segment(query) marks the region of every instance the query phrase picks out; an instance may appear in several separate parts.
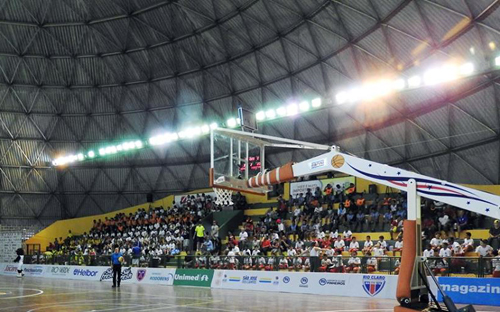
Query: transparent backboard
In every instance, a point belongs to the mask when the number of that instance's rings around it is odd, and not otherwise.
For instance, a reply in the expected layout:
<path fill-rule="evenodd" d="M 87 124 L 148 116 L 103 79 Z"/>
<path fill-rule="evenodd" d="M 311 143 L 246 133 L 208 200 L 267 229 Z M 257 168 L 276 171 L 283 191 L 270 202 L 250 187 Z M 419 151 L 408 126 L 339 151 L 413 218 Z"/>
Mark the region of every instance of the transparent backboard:
<path fill-rule="evenodd" d="M 254 138 L 227 132 L 214 130 L 211 135 L 211 178 L 212 187 L 217 187 L 231 189 L 234 191 L 239 191 L 264 195 L 269 191 L 269 187 L 251 188 L 247 187 L 247 180 L 256 175 L 265 171 L 265 142 Z"/>

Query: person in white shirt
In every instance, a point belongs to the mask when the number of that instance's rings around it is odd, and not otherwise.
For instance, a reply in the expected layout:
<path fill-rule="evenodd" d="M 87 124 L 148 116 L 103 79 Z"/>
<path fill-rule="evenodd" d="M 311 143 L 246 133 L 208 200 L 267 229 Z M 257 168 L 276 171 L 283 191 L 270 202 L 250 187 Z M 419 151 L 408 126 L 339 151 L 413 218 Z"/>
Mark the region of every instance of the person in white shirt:
<path fill-rule="evenodd" d="M 423 257 L 428 258 L 432 258 L 434 256 L 434 252 L 431 245 L 427 245 L 429 246 L 423 251 Z"/>
<path fill-rule="evenodd" d="M 466 239 L 465 237 L 464 241 L 462 245 L 462 249 L 463 247 L 464 252 L 469 252 L 474 251 L 474 241 L 471 236 L 473 235 L 469 232 L 466 233 Z"/>
<path fill-rule="evenodd" d="M 359 249 L 359 243 L 356 238 L 357 237 L 353 237 L 351 242 L 349 246 L 349 251 L 350 253 L 354 252 L 358 253 L 357 252 Z"/>
<path fill-rule="evenodd" d="M 480 256 L 485 257 L 491 257 L 492 255 L 493 248 L 489 245 L 487 244 L 487 240 L 481 240 L 480 247 L 479 245 L 476 249 L 476 252 L 479 253 Z"/>
<path fill-rule="evenodd" d="M 344 251 L 345 244 L 341 237 L 339 236 L 338 236 L 336 241 L 334 243 L 334 247 L 335 251 L 340 251 L 340 252 Z"/>
<path fill-rule="evenodd" d="M 235 252 L 232 250 L 230 250 L 227 255 L 228 267 L 228 269 L 233 270 L 237 269 L 236 268 L 236 260 L 235 256 L 236 256 Z"/>
<path fill-rule="evenodd" d="M 393 251 L 394 252 L 394 256 L 396 256 L 396 253 L 399 253 L 399 255 L 402 255 L 403 243 L 401 236 L 399 236 L 397 241 L 395 243 Z"/>
<path fill-rule="evenodd" d="M 344 230 L 343 235 L 345 239 L 350 239 L 352 235 L 352 232 L 349 230 L 345 231 Z"/>
<path fill-rule="evenodd" d="M 332 265 L 332 261 L 326 256 L 328 255 L 324 255 L 322 260 L 321 261 L 321 266 L 319 268 L 319 272 L 330 272 Z"/>
<path fill-rule="evenodd" d="M 445 258 L 450 258 L 452 255 L 452 251 L 449 247 L 448 249 L 448 243 L 444 242 L 446 243 L 443 243 L 443 248 L 440 249 L 439 253 L 439 257 L 443 258 L 444 261 L 447 262 L 447 259 Z"/>
<path fill-rule="evenodd" d="M 279 265 L 279 270 L 284 270 L 288 269 L 288 261 L 286 257 L 281 257 L 283 258 L 280 258 L 278 266 Z"/>
<path fill-rule="evenodd" d="M 465 254 L 460 244 L 458 242 L 457 243 L 453 237 L 450 237 L 448 240 L 450 247 L 452 251 L 452 255 L 455 257 L 461 257 L 465 255 Z"/>
<path fill-rule="evenodd" d="M 382 246 L 381 248 L 380 242 L 377 242 L 372 250 L 375 257 L 382 257 L 386 256 L 385 250 Z"/>
<path fill-rule="evenodd" d="M 440 216 L 438 219 L 438 229 L 439 231 L 443 231 L 448 234 L 451 228 L 451 224 L 449 216 L 443 212 L 441 212 Z"/>
<path fill-rule="evenodd" d="M 379 239 L 378 243 L 376 244 L 378 244 L 380 248 L 384 249 L 384 251 L 386 251 L 388 246 L 387 247 L 387 242 L 385 240 L 384 236 L 380 236 Z"/>
<path fill-rule="evenodd" d="M 493 273 L 493 277 L 496 278 L 500 278 L 500 256 L 498 250 L 494 250 L 492 253 L 493 257 L 494 257 L 491 262 L 492 263 Z"/>
<path fill-rule="evenodd" d="M 430 244 L 434 250 L 439 250 L 439 248 L 441 248 L 442 243 L 441 234 L 440 232 L 436 232 L 435 235 L 435 237 L 431 239 Z"/>
<path fill-rule="evenodd" d="M 348 265 L 346 269 L 346 272 L 349 273 L 359 273 L 361 269 L 361 259 L 358 257 L 356 252 L 352 252 L 351 255 L 351 256 L 348 261 Z"/>
<path fill-rule="evenodd" d="M 370 236 L 366 236 L 366 239 L 364 243 L 363 249 L 362 251 L 365 256 L 367 252 L 370 252 L 370 254 L 372 250 L 374 245 L 373 241 L 372 241 Z"/>
<path fill-rule="evenodd" d="M 242 243 L 243 242 L 248 238 L 248 232 L 247 234 L 246 230 L 242 230 L 239 235 L 239 239 Z"/>
<path fill-rule="evenodd" d="M 364 255 L 367 257 L 368 257 L 366 264 L 367 265 L 367 269 L 368 273 L 372 273 L 377 270 L 378 262 L 376 258 L 375 257 L 371 257 L 371 252 L 368 252 Z"/>
<path fill-rule="evenodd" d="M 277 221 L 278 229 L 278 233 L 283 233 L 285 232 L 285 228 L 284 224 L 281 219 L 278 219 Z"/>

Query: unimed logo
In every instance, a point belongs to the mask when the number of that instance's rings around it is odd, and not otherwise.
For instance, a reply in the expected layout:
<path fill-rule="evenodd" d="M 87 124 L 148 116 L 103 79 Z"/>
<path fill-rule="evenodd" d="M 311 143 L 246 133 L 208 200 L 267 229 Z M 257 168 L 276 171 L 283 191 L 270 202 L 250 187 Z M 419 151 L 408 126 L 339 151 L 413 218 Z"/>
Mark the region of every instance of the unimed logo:
<path fill-rule="evenodd" d="M 175 274 L 175 280 L 180 281 L 209 281 L 209 279 L 208 275 L 204 274 L 191 275 L 183 274 Z"/>

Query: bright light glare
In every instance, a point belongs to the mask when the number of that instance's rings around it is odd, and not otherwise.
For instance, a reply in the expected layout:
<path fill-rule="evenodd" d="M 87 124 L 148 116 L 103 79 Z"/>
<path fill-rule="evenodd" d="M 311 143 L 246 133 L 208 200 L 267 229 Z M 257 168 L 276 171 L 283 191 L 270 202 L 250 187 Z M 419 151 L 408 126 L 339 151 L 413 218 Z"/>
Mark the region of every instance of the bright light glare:
<path fill-rule="evenodd" d="M 311 101 L 312 107 L 317 108 L 318 108 L 322 105 L 322 101 L 321 98 L 316 98 Z"/>
<path fill-rule="evenodd" d="M 260 121 L 264 120 L 265 118 L 265 112 L 263 111 L 259 111 L 256 115 L 256 119 Z"/>
<path fill-rule="evenodd" d="M 187 135 L 185 131 L 182 131 L 178 132 L 178 137 L 181 138 L 181 139 L 186 137 Z"/>
<path fill-rule="evenodd" d="M 454 80 L 458 78 L 458 70 L 457 66 L 453 65 L 446 65 L 441 67 L 428 70 L 424 75 L 424 81 L 426 85 L 434 85 Z"/>
<path fill-rule="evenodd" d="M 302 101 L 304 102 L 299 103 L 299 107 L 301 111 L 305 111 L 304 112 L 309 110 L 310 107 L 308 102 L 306 101 Z"/>
<path fill-rule="evenodd" d="M 83 161 L 84 159 L 84 155 L 81 153 L 77 155 L 79 161 Z"/>
<path fill-rule="evenodd" d="M 210 129 L 213 129 L 211 130 L 216 129 L 218 128 L 218 124 L 217 123 L 214 123 L 210 124 Z"/>
<path fill-rule="evenodd" d="M 392 82 L 394 83 L 392 84 L 393 88 L 394 89 L 399 91 L 404 89 L 406 86 L 405 80 L 403 79 L 398 79 Z"/>
<path fill-rule="evenodd" d="M 143 143 L 140 141 L 138 140 L 134 142 L 135 147 L 139 149 L 143 147 Z"/>
<path fill-rule="evenodd" d="M 419 76 L 413 76 L 408 79 L 408 86 L 412 88 L 419 87 L 421 84 L 421 77 Z"/>
<path fill-rule="evenodd" d="M 357 88 L 349 91 L 348 100 L 352 103 L 356 102 L 361 98 L 362 92 L 361 88 Z"/>
<path fill-rule="evenodd" d="M 210 127 L 207 125 L 203 125 L 201 128 L 202 133 L 205 134 L 209 133 L 210 131 Z"/>
<path fill-rule="evenodd" d="M 474 73 L 474 64 L 469 62 L 462 65 L 461 65 L 459 70 L 461 75 L 466 76 L 470 75 Z"/>
<path fill-rule="evenodd" d="M 500 56 L 499 56 L 495 58 L 495 66 L 500 66 Z"/>
<path fill-rule="evenodd" d="M 281 106 L 282 107 L 279 107 L 276 111 L 278 115 L 284 117 L 282 116 L 286 116 L 287 112 L 287 109 L 285 107 Z"/>
<path fill-rule="evenodd" d="M 99 151 L 99 155 L 102 156 L 106 155 L 106 152 L 104 148 L 100 148 Z"/>
<path fill-rule="evenodd" d="M 347 102 L 349 98 L 349 94 L 346 92 L 339 92 L 336 96 L 336 100 L 337 104 L 343 104 Z"/>
<path fill-rule="evenodd" d="M 227 120 L 227 125 L 229 128 L 233 128 L 237 126 L 237 120 L 235 118 L 231 118 Z"/>
<path fill-rule="evenodd" d="M 293 116 L 297 114 L 298 112 L 298 106 L 295 104 L 291 104 L 287 106 L 287 115 L 289 116 Z"/>
<path fill-rule="evenodd" d="M 95 152 L 91 150 L 92 151 L 89 151 L 87 155 L 88 155 L 89 158 L 94 158 L 95 156 Z"/>
<path fill-rule="evenodd" d="M 271 110 L 266 111 L 266 116 L 268 119 L 272 119 L 276 117 L 276 114 L 274 110 L 273 109 L 269 109 Z"/>

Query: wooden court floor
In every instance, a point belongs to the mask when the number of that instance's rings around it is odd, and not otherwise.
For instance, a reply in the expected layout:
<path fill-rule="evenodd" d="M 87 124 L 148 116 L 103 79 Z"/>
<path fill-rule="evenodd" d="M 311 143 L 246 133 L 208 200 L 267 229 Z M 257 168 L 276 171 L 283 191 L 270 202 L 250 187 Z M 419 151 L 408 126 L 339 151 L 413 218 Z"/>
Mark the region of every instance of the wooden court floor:
<path fill-rule="evenodd" d="M 55 311 L 62 312 L 66 311 L 79 312 L 118 311 L 122 312 L 131 311 L 137 312 L 158 311 L 220 311 L 224 312 L 247 311 L 303 311 L 356 312 L 391 312 L 396 300 L 370 299 L 282 293 L 233 290 L 225 290 L 205 288 L 164 286 L 129 284 L 123 285 L 118 289 L 112 289 L 110 283 L 90 282 L 71 280 L 62 280 L 24 277 L 22 280 L 15 277 L 0 276 L 0 312 L 7 311 L 42 312 Z M 476 311 L 500 311 L 498 307 L 482 307 L 478 306 Z"/>

